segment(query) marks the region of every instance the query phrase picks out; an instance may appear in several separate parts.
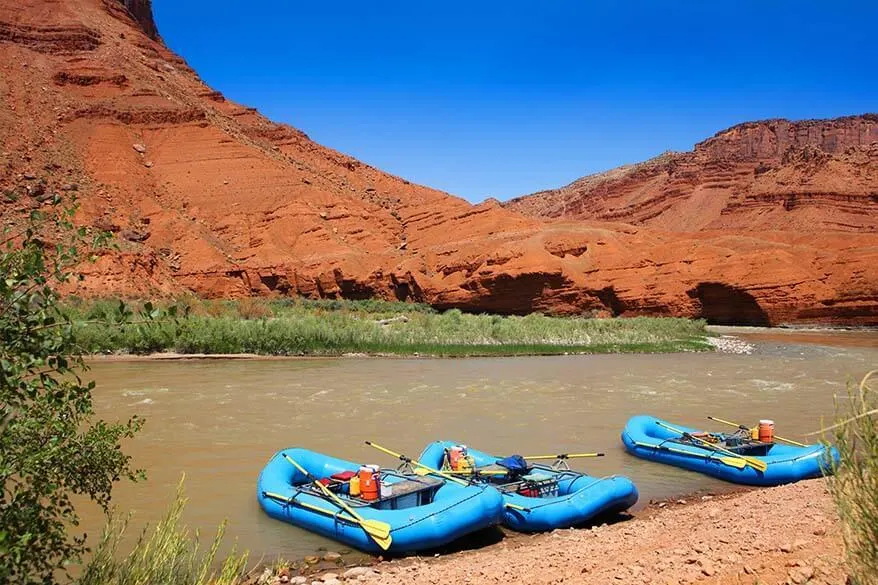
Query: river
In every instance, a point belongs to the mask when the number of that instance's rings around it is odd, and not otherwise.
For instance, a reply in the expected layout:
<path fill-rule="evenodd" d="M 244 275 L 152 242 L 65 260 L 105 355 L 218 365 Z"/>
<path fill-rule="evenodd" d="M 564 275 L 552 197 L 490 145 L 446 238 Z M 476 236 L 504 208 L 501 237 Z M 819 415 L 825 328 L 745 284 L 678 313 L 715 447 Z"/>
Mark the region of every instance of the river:
<path fill-rule="evenodd" d="M 137 413 L 147 419 L 143 431 L 125 446 L 137 466 L 148 470 L 148 481 L 118 486 L 113 501 L 122 510 L 134 512 L 133 528 L 155 522 L 164 512 L 183 473 L 189 501 L 184 518 L 189 526 L 211 535 L 221 521 L 228 519 L 226 551 L 233 541 L 258 557 L 298 558 L 324 547 L 337 550 L 340 545 L 264 516 L 255 500 L 255 482 L 262 465 L 281 447 L 300 446 L 360 462 L 393 466 L 397 462 L 363 444 L 368 439 L 414 457 L 432 439 L 452 439 L 496 454 L 603 451 L 606 457 L 576 460 L 574 467 L 594 475 L 625 474 L 638 485 L 642 502 L 692 493 L 728 490 L 732 486 L 694 473 L 637 459 L 625 454 L 618 436 L 629 416 L 646 412 L 682 424 L 722 430 L 705 419 L 707 414 L 750 424 L 761 418 L 774 418 L 777 433 L 795 439 L 833 417 L 833 394 L 844 392 L 846 379 L 858 379 L 878 364 L 878 332 L 838 336 L 823 334 L 817 341 L 790 334 L 780 339 L 749 336 L 757 350 L 751 355 L 700 353 L 456 359 L 337 358 L 333 359 L 145 361 L 94 361 L 89 374 L 97 383 L 95 406 L 100 417 L 117 420 Z M 97 511 L 86 509 L 83 526 L 94 535 L 103 522 Z"/>

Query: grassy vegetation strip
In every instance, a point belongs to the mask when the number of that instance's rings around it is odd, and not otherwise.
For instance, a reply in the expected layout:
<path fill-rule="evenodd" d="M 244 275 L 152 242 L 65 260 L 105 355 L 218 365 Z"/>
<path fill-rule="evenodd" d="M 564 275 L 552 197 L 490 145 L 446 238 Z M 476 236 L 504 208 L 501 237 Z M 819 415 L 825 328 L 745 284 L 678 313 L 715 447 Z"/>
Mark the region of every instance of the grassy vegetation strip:
<path fill-rule="evenodd" d="M 181 479 L 176 497 L 162 520 L 150 532 L 144 531 L 135 544 L 133 550 L 126 555 L 121 554 L 128 518 L 110 517 L 101 537 L 88 563 L 74 585 L 235 585 L 242 582 L 247 569 L 248 553 L 239 553 L 235 548 L 224 558 L 220 559 L 217 554 L 225 534 L 225 523 L 220 526 L 208 549 L 203 549 L 198 534 L 190 532 L 181 522 L 186 500 Z"/>
<path fill-rule="evenodd" d="M 77 323 L 75 334 L 78 343 L 85 353 L 152 353 L 170 351 L 181 353 L 227 354 L 242 353 L 268 355 L 338 355 L 348 353 L 445 356 L 538 355 L 577 353 L 661 352 L 707 350 L 705 322 L 682 319 L 660 318 L 603 319 L 556 317 L 533 314 L 524 317 L 464 314 L 456 309 L 439 313 L 426 306 L 378 301 L 269 301 L 249 299 L 238 301 L 206 301 L 187 299 L 178 303 L 185 309 L 180 317 L 147 323 L 116 325 L 119 301 L 73 302 L 66 308 Z"/>

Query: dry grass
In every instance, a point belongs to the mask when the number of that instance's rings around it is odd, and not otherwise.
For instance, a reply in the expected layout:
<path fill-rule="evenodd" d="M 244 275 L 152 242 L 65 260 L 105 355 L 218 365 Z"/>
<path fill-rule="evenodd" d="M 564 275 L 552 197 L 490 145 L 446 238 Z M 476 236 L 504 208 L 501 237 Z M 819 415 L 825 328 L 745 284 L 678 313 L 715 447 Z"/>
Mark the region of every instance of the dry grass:
<path fill-rule="evenodd" d="M 149 532 L 142 533 L 131 553 L 120 558 L 119 549 L 128 522 L 114 517 L 109 520 L 92 558 L 77 581 L 77 585 L 236 585 L 242 582 L 245 575 L 248 553 L 239 554 L 234 551 L 221 562 L 215 557 L 224 535 L 225 524 L 221 525 L 209 549 L 201 552 L 198 533 L 192 534 L 180 522 L 186 502 L 181 479 L 176 497 L 163 519 Z"/>
<path fill-rule="evenodd" d="M 852 582 L 858 585 L 878 585 L 878 422 L 875 415 L 878 411 L 878 397 L 871 385 L 878 370 L 868 373 L 859 385 L 849 384 L 847 401 L 839 410 L 840 422 L 826 430 L 833 430 L 840 458 L 830 483 L 830 490 L 836 503 L 841 522 L 847 557 Z"/>

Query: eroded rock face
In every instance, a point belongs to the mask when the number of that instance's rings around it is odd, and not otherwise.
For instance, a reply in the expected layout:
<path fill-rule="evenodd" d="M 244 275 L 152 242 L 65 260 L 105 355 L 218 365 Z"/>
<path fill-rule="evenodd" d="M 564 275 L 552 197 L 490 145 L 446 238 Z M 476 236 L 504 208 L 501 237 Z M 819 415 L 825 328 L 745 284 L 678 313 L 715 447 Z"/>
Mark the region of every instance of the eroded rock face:
<path fill-rule="evenodd" d="M 145 34 L 155 41 L 159 39 L 158 30 L 154 20 L 151 3 L 151 0 L 118 0 L 126 7 Z"/>
<path fill-rule="evenodd" d="M 383 172 L 315 143 L 299 130 L 273 122 L 204 85 L 186 63 L 158 42 L 147 3 L 106 0 L 21 0 L 0 5 L 0 165 L 0 208 L 5 222 L 43 202 L 27 196 L 38 183 L 46 193 L 78 194 L 80 223 L 119 234 L 120 249 L 86 266 L 78 294 L 176 294 L 186 290 L 210 297 L 276 294 L 355 298 L 377 297 L 428 302 L 437 306 L 512 313 L 539 311 L 574 314 L 703 316 L 715 322 L 773 324 L 792 322 L 878 325 L 878 247 L 874 211 L 863 200 L 875 194 L 874 118 L 835 121 L 832 131 L 775 122 L 775 130 L 744 124 L 703 143 L 692 152 L 613 172 L 587 188 L 602 197 L 586 197 L 563 213 L 526 215 L 489 201 L 479 206 Z M 806 178 L 809 189 L 787 187 Z"/>
<path fill-rule="evenodd" d="M 611 220 L 673 231 L 731 230 L 755 233 L 761 230 L 787 230 L 816 234 L 827 232 L 870 233 L 878 232 L 878 115 L 868 114 L 835 119 L 794 122 L 778 120 L 740 124 L 696 145 L 693 152 L 666 153 L 649 161 L 580 179 L 562 188 L 513 199 L 505 207 L 536 217 Z"/>

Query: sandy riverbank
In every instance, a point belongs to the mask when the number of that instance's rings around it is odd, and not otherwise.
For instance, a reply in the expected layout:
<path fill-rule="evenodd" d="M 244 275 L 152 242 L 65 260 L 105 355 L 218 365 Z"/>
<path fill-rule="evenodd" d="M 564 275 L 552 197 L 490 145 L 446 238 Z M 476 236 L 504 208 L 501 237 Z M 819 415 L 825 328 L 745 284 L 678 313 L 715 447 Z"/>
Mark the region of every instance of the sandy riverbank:
<path fill-rule="evenodd" d="M 482 549 L 439 557 L 413 558 L 379 563 L 371 568 L 378 573 L 356 576 L 362 570 L 354 570 L 344 579 L 345 570 L 309 576 L 307 583 L 333 583 L 333 578 L 375 585 L 501 584 L 510 583 L 547 584 L 570 583 L 594 584 L 623 583 L 739 585 L 786 583 L 844 584 L 846 579 L 837 519 L 823 480 L 813 480 L 793 485 L 648 507 L 630 521 L 589 529 L 560 530 L 547 534 L 508 539 Z"/>

